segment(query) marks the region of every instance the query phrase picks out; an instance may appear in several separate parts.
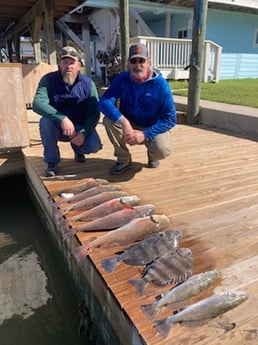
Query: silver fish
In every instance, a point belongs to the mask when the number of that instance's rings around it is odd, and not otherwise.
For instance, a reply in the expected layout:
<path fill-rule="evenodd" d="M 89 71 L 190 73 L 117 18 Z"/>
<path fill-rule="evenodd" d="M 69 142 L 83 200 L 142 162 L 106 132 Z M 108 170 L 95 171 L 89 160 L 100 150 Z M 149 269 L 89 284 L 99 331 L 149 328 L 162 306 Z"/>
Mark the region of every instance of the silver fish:
<path fill-rule="evenodd" d="M 83 224 L 73 228 L 70 231 L 65 225 L 66 231 L 64 234 L 64 239 L 74 235 L 79 232 L 95 231 L 104 230 L 111 230 L 115 229 L 124 225 L 133 219 L 151 215 L 155 211 L 155 206 L 151 204 L 142 205 L 133 207 L 133 206 L 124 205 L 124 208 L 108 215 Z"/>
<path fill-rule="evenodd" d="M 53 193 L 48 196 L 49 199 L 54 198 L 59 195 L 59 196 L 64 193 L 71 193 L 76 194 L 93 187 L 101 184 L 106 185 L 110 183 L 106 180 L 104 179 L 100 179 L 88 178 L 77 184 L 71 185 L 71 186 L 60 189 Z"/>
<path fill-rule="evenodd" d="M 142 201 L 139 197 L 135 195 L 130 195 L 132 196 L 126 196 L 113 199 L 107 201 L 102 203 L 91 209 L 87 210 L 69 218 L 69 222 L 71 223 L 79 221 L 87 221 L 103 217 L 116 211 L 121 210 L 122 210 L 125 205 L 132 206 L 137 206 Z"/>
<path fill-rule="evenodd" d="M 156 259 L 145 268 L 142 275 L 142 278 L 138 280 L 130 279 L 129 282 L 136 286 L 138 294 L 142 295 L 148 283 L 151 282 L 157 285 L 177 284 L 185 280 L 192 274 L 193 262 L 192 251 L 188 248 L 180 248 L 171 252 L 167 252 L 163 255 Z"/>
<path fill-rule="evenodd" d="M 107 192 L 103 192 L 83 200 L 81 200 L 65 207 L 61 208 L 60 211 L 64 214 L 68 212 L 76 209 L 79 210 L 81 209 L 86 210 L 90 209 L 108 200 L 114 199 L 119 197 L 128 196 L 128 193 L 120 191 L 111 191 Z"/>
<path fill-rule="evenodd" d="M 78 262 L 81 262 L 88 254 L 90 250 L 97 248 L 104 248 L 127 244 L 143 240 L 147 235 L 158 232 L 167 228 L 170 224 L 170 219 L 165 215 L 155 215 L 138 218 L 133 219 L 125 225 L 120 227 L 101 236 L 88 241 L 83 245 L 78 247 L 73 250 L 73 254 Z"/>
<path fill-rule="evenodd" d="M 58 202 L 56 202 L 56 204 L 59 208 L 63 204 L 76 202 L 90 197 L 101 193 L 107 191 L 117 191 L 121 190 L 121 186 L 117 185 L 98 185 L 93 187 L 76 194 L 68 198 L 64 198 L 64 199 Z"/>
<path fill-rule="evenodd" d="M 125 249 L 115 257 L 102 260 L 102 267 L 108 272 L 112 272 L 122 261 L 129 265 L 139 266 L 143 266 L 148 264 L 165 253 L 166 252 L 179 248 L 182 236 L 181 230 L 177 229 L 173 229 L 153 234 L 147 237 L 141 242 L 130 247 Z"/>
<path fill-rule="evenodd" d="M 194 275 L 184 282 L 174 287 L 168 291 L 164 293 L 159 296 L 157 301 L 153 303 L 149 304 L 141 305 L 142 311 L 147 315 L 149 319 L 153 319 L 159 312 L 162 307 L 167 305 L 176 304 L 186 300 L 198 294 L 205 289 L 207 289 L 214 281 L 220 277 L 220 272 L 213 270 Z"/>
<path fill-rule="evenodd" d="M 213 295 L 189 306 L 175 314 L 172 315 L 165 319 L 158 320 L 154 322 L 154 325 L 165 339 L 168 336 L 173 324 L 180 323 L 186 325 L 199 325 L 208 323 L 212 319 L 234 308 L 243 302 L 248 298 L 247 294 L 241 291 L 227 291 L 217 295 Z"/>

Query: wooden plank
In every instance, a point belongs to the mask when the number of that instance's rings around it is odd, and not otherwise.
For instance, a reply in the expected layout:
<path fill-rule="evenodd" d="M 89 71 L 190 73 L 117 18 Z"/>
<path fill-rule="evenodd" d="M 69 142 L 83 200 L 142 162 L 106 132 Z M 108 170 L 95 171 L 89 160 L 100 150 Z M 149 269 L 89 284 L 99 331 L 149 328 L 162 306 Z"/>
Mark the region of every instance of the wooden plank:
<path fill-rule="evenodd" d="M 166 339 L 159 335 L 153 324 L 153 320 L 149 320 L 141 310 L 140 305 L 154 302 L 156 296 L 172 286 L 159 287 L 149 283 L 143 296 L 138 296 L 135 287 L 128 282 L 129 279 L 140 279 L 143 268 L 130 266 L 122 262 L 113 273 L 106 272 L 101 265 L 102 259 L 115 256 L 117 251 L 125 249 L 126 246 L 98 249 L 91 252 L 89 258 L 97 271 L 91 270 L 87 259 L 80 266 L 87 276 L 88 269 L 88 281 L 94 285 L 100 303 L 115 331 L 119 334 L 121 344 L 136 345 L 141 337 L 142 344 L 153 345 L 187 344 L 192 345 L 220 344 L 227 345 L 256 345 L 258 337 L 257 294 L 258 282 L 257 273 L 258 217 L 257 144 L 255 140 L 208 128 L 204 126 L 192 127 L 179 125 L 171 132 L 174 152 L 167 160 L 163 161 L 158 169 L 146 169 L 146 150 L 143 146 L 132 147 L 134 167 L 122 176 L 109 176 L 108 171 L 114 161 L 113 151 L 100 120 L 98 129 L 104 144 L 103 151 L 88 156 L 85 164 L 74 163 L 72 151 L 68 143 L 60 143 L 62 158 L 60 169 L 61 175 L 54 178 L 45 178 L 41 176 L 45 167 L 42 157 L 42 148 L 40 144 L 24 149 L 26 161 L 44 186 L 48 194 L 70 185 L 81 183 L 86 177 L 105 178 L 111 183 L 121 185 L 123 190 L 129 193 L 138 195 L 141 199 L 141 203 L 154 203 L 157 213 L 169 215 L 171 222 L 171 228 L 180 228 L 183 235 L 181 246 L 192 249 L 194 261 L 193 273 L 200 273 L 214 268 L 221 272 L 221 278 L 207 290 L 189 300 L 187 304 L 193 303 L 212 294 L 231 289 L 242 290 L 248 294 L 248 300 L 236 308 L 213 320 L 206 325 L 191 328 L 178 324 L 174 326 Z M 79 233 L 78 238 L 82 244 L 93 236 L 101 236 L 104 232 L 94 233 Z M 162 309 L 157 318 L 168 317 L 174 311 L 170 306 Z M 37 124 L 32 119 L 31 124 L 35 128 L 29 134 L 37 141 Z M 65 215 L 68 218 L 82 211 L 74 211 Z M 102 279 L 93 278 L 97 272 Z"/>

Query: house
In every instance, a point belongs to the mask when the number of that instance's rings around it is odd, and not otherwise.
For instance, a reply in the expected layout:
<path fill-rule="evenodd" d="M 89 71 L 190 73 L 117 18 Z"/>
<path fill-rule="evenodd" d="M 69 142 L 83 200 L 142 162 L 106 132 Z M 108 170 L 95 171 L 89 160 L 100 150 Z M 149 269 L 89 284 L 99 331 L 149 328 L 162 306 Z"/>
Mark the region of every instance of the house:
<path fill-rule="evenodd" d="M 205 41 L 221 47 L 221 49 L 216 66 L 219 64 L 218 80 L 228 79 L 251 78 L 258 78 L 258 1 L 254 0 L 209 0 L 208 5 Z M 130 11 L 129 15 L 130 21 L 130 37 L 144 36 L 147 43 L 149 38 L 161 38 L 181 40 L 187 42 L 192 39 L 193 17 L 193 1 L 188 0 L 162 1 L 157 2 L 137 1 L 134 0 L 129 2 Z M 117 35 L 119 35 L 118 1 L 110 0 L 103 2 L 87 0 L 70 13 L 84 12 L 84 8 L 94 8 L 88 17 L 89 21 L 96 31 L 97 35 L 93 40 L 93 52 L 94 56 L 100 50 L 111 50 L 115 47 Z M 182 71 L 189 63 L 190 53 L 188 49 L 187 56 L 182 58 L 180 67 Z M 209 63 L 213 63 L 214 55 L 211 55 Z M 96 73 L 99 74 L 98 65 L 96 66 Z M 210 79 L 208 73 L 206 78 Z M 175 4 L 180 6 L 172 6 Z"/>

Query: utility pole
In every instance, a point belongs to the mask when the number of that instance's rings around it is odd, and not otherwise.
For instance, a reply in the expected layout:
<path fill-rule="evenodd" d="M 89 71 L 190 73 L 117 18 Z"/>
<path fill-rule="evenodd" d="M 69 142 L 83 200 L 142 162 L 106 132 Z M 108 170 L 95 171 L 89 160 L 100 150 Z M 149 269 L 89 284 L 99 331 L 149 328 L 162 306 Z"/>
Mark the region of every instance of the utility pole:
<path fill-rule="evenodd" d="M 204 46 L 206 30 L 206 25 L 208 4 L 208 0 L 195 0 L 194 3 L 193 33 L 192 36 L 192 51 L 190 63 L 188 67 L 190 68 L 189 84 L 188 91 L 187 123 L 190 125 L 198 123 L 199 108 L 200 100 L 200 89 L 201 85 L 203 64 L 204 50 Z"/>
<path fill-rule="evenodd" d="M 127 69 L 127 62 L 129 46 L 129 0 L 120 0 L 119 4 L 120 18 L 120 36 L 121 56 L 122 60 L 121 65 L 121 70 L 123 71 Z"/>

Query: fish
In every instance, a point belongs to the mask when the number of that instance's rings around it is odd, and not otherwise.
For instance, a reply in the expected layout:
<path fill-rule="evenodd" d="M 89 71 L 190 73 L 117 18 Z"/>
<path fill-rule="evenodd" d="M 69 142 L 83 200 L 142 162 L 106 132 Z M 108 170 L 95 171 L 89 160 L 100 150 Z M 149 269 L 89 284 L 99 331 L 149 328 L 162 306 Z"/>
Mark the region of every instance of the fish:
<path fill-rule="evenodd" d="M 188 248 L 180 248 L 173 251 L 167 252 L 163 255 L 156 259 L 151 263 L 144 268 L 141 279 L 138 280 L 134 279 L 130 279 L 128 282 L 136 286 L 138 294 L 141 296 L 143 294 L 146 287 L 149 282 L 152 282 L 153 284 L 162 286 L 170 284 L 177 284 L 185 280 L 192 274 L 193 262 L 192 251 Z"/>
<path fill-rule="evenodd" d="M 74 216 L 68 218 L 70 223 L 81 221 L 87 221 L 95 219 L 106 216 L 116 211 L 121 210 L 123 209 L 124 205 L 136 206 L 140 204 L 141 200 L 138 196 L 135 195 L 127 196 L 112 199 L 102 203 L 99 205 Z"/>
<path fill-rule="evenodd" d="M 146 314 L 149 319 L 152 319 L 156 317 L 162 307 L 165 306 L 182 302 L 198 294 L 202 291 L 206 289 L 213 284 L 215 280 L 221 276 L 220 272 L 214 270 L 209 271 L 194 275 L 188 279 L 184 282 L 174 287 L 168 291 L 158 296 L 157 301 L 153 303 L 141 305 L 142 311 Z"/>
<path fill-rule="evenodd" d="M 82 210 L 87 210 L 92 208 L 108 200 L 114 199 L 119 197 L 128 196 L 128 192 L 118 191 L 106 191 L 83 200 L 81 200 L 65 207 L 61 208 L 60 210 L 62 214 L 63 215 L 68 212 L 76 209 L 77 210 L 84 209 Z"/>
<path fill-rule="evenodd" d="M 16 241 L 8 234 L 1 232 L 0 233 L 0 249 L 10 245 L 12 244 L 16 244 L 18 242 Z"/>
<path fill-rule="evenodd" d="M 64 204 L 69 203 L 76 202 L 90 197 L 101 193 L 105 191 L 117 191 L 121 190 L 121 186 L 117 185 L 98 185 L 93 187 L 76 194 L 68 198 L 62 198 L 64 199 L 60 201 L 55 203 L 56 206 L 59 207 Z"/>
<path fill-rule="evenodd" d="M 155 211 L 155 206 L 151 204 L 142 205 L 133 207 L 133 206 L 124 205 L 123 209 L 112 213 L 108 215 L 89 222 L 83 224 L 68 230 L 65 225 L 66 232 L 63 231 L 65 239 L 74 235 L 79 232 L 84 232 L 104 230 L 112 230 L 124 225 L 134 218 L 137 218 L 151 215 Z"/>
<path fill-rule="evenodd" d="M 146 237 L 143 241 L 128 248 L 127 248 L 114 257 L 106 259 L 103 259 L 101 263 L 103 268 L 108 272 L 113 272 L 119 264 L 122 261 L 129 265 L 138 266 L 144 266 L 148 264 L 158 257 L 159 257 L 166 252 L 179 248 L 181 242 L 182 234 L 181 229 L 175 229 L 171 230 L 168 230 L 161 232 L 156 233 Z"/>
<path fill-rule="evenodd" d="M 144 217 L 135 218 L 126 224 L 99 237 L 91 239 L 81 246 L 74 248 L 72 252 L 74 256 L 79 264 L 88 254 L 90 250 L 98 248 L 104 248 L 116 246 L 121 245 L 126 245 L 132 242 L 142 241 L 147 235 L 158 232 L 167 228 L 171 224 L 170 219 L 165 215 L 161 215 L 156 214 Z"/>
<path fill-rule="evenodd" d="M 182 310 L 177 313 L 170 316 L 167 318 L 154 321 L 154 325 L 162 336 L 165 338 L 168 336 L 171 329 L 174 324 L 179 323 L 188 326 L 200 325 L 208 323 L 212 319 L 236 307 L 245 301 L 249 297 L 245 292 L 241 291 L 228 290 L 220 294 L 215 294 L 191 305 Z"/>
<path fill-rule="evenodd" d="M 50 194 L 48 197 L 48 199 L 53 199 L 58 196 L 59 196 L 64 193 L 71 193 L 76 194 L 93 187 L 101 184 L 102 185 L 106 185 L 110 183 L 108 181 L 104 179 L 99 179 L 90 178 L 83 180 L 81 183 L 67 187 L 61 189 L 55 192 Z"/>

